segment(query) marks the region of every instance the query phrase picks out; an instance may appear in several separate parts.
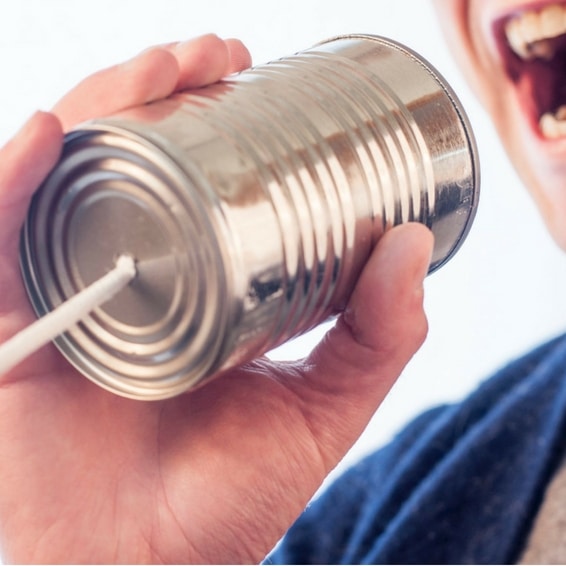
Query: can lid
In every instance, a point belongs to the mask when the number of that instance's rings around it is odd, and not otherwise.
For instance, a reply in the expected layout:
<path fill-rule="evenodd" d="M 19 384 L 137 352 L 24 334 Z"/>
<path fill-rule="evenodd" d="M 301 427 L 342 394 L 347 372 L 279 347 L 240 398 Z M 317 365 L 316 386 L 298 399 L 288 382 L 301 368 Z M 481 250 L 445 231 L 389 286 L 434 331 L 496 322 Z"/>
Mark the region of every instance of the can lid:
<path fill-rule="evenodd" d="M 57 339 L 55 344 L 80 371 L 103 387 L 127 397 L 143 399 L 160 399 L 177 394 L 195 385 L 213 367 L 223 342 L 222 329 L 228 325 L 226 304 L 227 282 L 215 234 L 214 216 L 204 212 L 202 189 L 163 152 L 135 134 L 107 126 L 103 128 L 94 125 L 68 134 L 63 157 L 33 199 L 22 234 L 21 257 L 25 284 L 36 312 L 40 317 L 112 269 L 118 255 L 128 254 L 136 260 L 138 276 L 130 285 L 77 326 Z"/>

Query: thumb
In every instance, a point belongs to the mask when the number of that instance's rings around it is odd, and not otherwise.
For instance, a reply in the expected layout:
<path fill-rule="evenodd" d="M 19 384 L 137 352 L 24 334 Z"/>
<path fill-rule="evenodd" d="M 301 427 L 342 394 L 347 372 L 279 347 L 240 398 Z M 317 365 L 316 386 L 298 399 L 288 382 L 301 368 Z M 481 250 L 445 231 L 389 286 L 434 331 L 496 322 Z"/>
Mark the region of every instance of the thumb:
<path fill-rule="evenodd" d="M 13 238 L 17 236 L 30 201 L 31 196 L 56 162 L 60 154 L 62 143 L 62 128 L 57 118 L 53 114 L 42 112 L 36 112 L 23 127 L 0 151 L 0 249 L 6 249 L 6 245 L 11 245 Z"/>
<path fill-rule="evenodd" d="M 423 306 L 423 280 L 430 264 L 433 242 L 432 233 L 422 224 L 406 224 L 391 229 L 382 236 L 361 274 L 347 306 L 337 322 L 305 362 L 305 391 L 300 394 L 310 415 L 311 424 L 321 442 L 321 450 L 335 450 L 328 463 L 330 467 L 355 442 L 407 363 L 424 341 L 428 328 Z"/>

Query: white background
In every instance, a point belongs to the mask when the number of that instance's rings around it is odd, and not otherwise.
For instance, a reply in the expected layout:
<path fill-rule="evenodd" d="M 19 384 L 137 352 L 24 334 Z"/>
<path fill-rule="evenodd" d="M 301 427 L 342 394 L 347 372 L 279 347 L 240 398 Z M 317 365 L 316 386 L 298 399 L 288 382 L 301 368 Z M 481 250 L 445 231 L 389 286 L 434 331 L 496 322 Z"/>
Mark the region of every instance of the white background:
<path fill-rule="evenodd" d="M 462 99 L 475 130 L 482 160 L 482 200 L 474 227 L 464 247 L 452 261 L 427 280 L 426 287 L 430 331 L 427 343 L 413 360 L 364 435 L 345 460 L 345 464 L 388 439 L 413 414 L 436 403 L 459 399 L 493 370 L 531 346 L 562 331 L 566 312 L 566 260 L 546 234 L 535 208 L 506 160 L 486 115 L 469 92 L 441 36 L 430 3 L 424 0 L 205 0 L 198 2 L 177 0 L 0 0 L 0 143 L 4 143 L 36 108 L 49 109 L 56 99 L 87 74 L 102 67 L 130 57 L 151 44 L 178 40 L 209 32 L 241 38 L 249 46 L 256 64 L 292 53 L 333 35 L 356 32 L 383 35 L 403 42 L 423 55 L 441 71 Z M 299 357 L 306 353 L 320 334 L 318 330 L 274 352 L 274 356 Z"/>

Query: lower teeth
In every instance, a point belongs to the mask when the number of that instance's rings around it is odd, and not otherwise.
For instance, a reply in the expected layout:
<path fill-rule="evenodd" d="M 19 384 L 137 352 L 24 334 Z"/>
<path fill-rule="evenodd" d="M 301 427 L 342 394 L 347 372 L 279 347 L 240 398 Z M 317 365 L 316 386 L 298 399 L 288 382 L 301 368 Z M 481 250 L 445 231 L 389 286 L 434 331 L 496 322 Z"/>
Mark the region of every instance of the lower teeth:
<path fill-rule="evenodd" d="M 561 106 L 556 113 L 547 112 L 541 117 L 539 123 L 541 131 L 544 137 L 551 139 L 553 139 L 566 136 L 566 106 Z"/>

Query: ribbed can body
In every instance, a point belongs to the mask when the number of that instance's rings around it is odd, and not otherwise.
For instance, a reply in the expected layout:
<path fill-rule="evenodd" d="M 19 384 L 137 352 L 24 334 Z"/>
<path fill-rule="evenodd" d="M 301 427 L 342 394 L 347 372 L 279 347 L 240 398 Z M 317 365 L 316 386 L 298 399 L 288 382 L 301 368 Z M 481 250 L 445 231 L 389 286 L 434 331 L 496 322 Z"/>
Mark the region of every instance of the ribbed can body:
<path fill-rule="evenodd" d="M 63 352 L 88 377 L 118 394 L 141 399 L 165 398 L 200 384 L 220 371 L 253 358 L 320 323 L 345 305 L 360 271 L 377 240 L 389 226 L 418 220 L 433 229 L 436 241 L 431 272 L 453 256 L 468 232 L 474 215 L 479 190 L 477 157 L 472 134 L 462 109 L 446 83 L 427 63 L 401 45 L 374 36 L 349 36 L 330 40 L 293 56 L 259 66 L 214 85 L 86 124 L 67 136 L 63 157 L 33 201 L 22 238 L 22 265 L 30 296 L 39 315 L 48 311 L 108 270 L 117 256 L 126 252 L 137 260 L 138 276 L 120 295 L 56 342 Z"/>

